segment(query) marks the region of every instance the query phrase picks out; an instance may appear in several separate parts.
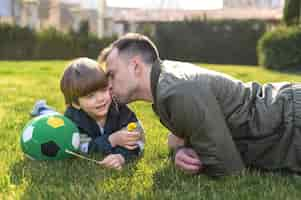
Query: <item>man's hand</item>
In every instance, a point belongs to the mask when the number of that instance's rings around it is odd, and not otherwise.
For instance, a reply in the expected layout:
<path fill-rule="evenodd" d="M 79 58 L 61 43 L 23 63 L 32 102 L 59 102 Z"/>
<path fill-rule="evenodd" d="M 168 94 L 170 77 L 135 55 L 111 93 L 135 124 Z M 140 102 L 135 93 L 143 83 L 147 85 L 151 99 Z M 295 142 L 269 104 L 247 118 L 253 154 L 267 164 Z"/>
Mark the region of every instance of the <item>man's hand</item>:
<path fill-rule="evenodd" d="M 109 136 L 109 140 L 113 148 L 114 147 L 119 146 L 132 150 L 138 147 L 137 143 L 140 139 L 141 136 L 139 132 L 134 131 L 130 132 L 126 130 L 122 129 L 122 130 L 117 131 L 112 134 Z"/>
<path fill-rule="evenodd" d="M 185 147 L 180 149 L 176 152 L 175 159 L 175 165 L 179 168 L 188 173 L 195 174 L 201 171 L 202 169 L 202 164 L 199 157 L 196 153 L 192 148 L 185 148 Z"/>
<path fill-rule="evenodd" d="M 99 161 L 99 164 L 104 166 L 108 168 L 112 168 L 117 170 L 121 170 L 123 165 L 125 162 L 125 161 L 124 157 L 120 154 L 111 154 L 107 156 L 101 161 Z"/>

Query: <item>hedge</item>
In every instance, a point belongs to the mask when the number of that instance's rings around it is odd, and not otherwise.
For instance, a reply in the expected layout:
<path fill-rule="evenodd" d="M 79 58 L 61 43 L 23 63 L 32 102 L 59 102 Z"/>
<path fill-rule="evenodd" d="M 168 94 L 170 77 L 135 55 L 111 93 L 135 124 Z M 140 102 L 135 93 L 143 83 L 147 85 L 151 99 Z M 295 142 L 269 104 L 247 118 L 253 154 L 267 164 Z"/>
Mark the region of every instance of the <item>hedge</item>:
<path fill-rule="evenodd" d="M 5 24 L 1 24 L 0 27 L 0 59 L 8 59 L 6 60 L 15 59 L 32 59 L 34 55 L 34 50 L 36 41 L 36 37 L 35 32 L 27 28 L 23 28 L 15 26 L 14 27 L 10 25 Z"/>
<path fill-rule="evenodd" d="M 115 37 L 109 37 L 100 39 L 90 33 L 84 36 L 80 34 L 70 33 L 64 33 L 60 32 L 53 28 L 37 32 L 25 27 L 21 27 L 4 24 L 0 24 L 0 60 L 18 60 L 41 59 L 70 59 L 81 56 L 86 56 L 92 58 L 97 58 L 100 50 L 109 44 L 117 38 Z"/>
<path fill-rule="evenodd" d="M 256 45 L 260 37 L 265 33 L 267 25 L 264 21 L 252 20 L 241 21 L 237 20 L 221 20 L 215 21 L 193 20 L 192 21 L 170 22 L 156 24 L 154 34 L 152 34 L 152 38 L 157 45 L 162 58 L 194 62 L 198 62 L 222 64 L 238 64 L 257 65 Z M 6 25 L 0 25 L 0 59 L 69 59 L 80 56 L 87 56 L 92 58 L 96 58 L 100 50 L 117 38 L 115 37 L 104 38 L 100 39 L 93 35 L 89 34 L 61 33 L 54 29 L 49 29 L 38 33 L 27 28 L 23 28 Z"/>
<path fill-rule="evenodd" d="M 289 27 L 281 26 L 270 32 L 267 32 L 260 40 L 258 44 L 258 52 L 259 62 L 261 66 L 272 69 L 278 69 L 297 68 L 301 69 L 301 27 Z"/>
<path fill-rule="evenodd" d="M 192 21 L 161 23 L 157 25 L 156 30 L 155 37 L 154 37 L 160 51 L 161 57 L 168 59 L 185 60 L 185 61 L 224 64 L 236 64 L 257 65 L 256 45 L 260 37 L 264 34 L 267 29 L 267 25 L 264 21 L 252 20 L 238 21 L 240 20 L 231 20 L 209 21 L 194 20 Z"/>

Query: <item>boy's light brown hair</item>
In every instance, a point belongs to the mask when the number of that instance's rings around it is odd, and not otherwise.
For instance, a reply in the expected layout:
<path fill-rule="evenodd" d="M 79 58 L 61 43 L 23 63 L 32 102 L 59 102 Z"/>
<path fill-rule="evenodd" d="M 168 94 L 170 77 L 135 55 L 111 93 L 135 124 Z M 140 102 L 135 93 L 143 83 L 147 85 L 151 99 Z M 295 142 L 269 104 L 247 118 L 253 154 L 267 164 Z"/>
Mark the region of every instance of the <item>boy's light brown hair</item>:
<path fill-rule="evenodd" d="M 97 90 L 102 89 L 108 86 L 108 82 L 104 71 L 102 70 L 97 62 L 91 59 L 87 58 L 77 58 L 69 63 L 65 69 L 62 75 L 60 83 L 60 89 L 64 96 L 66 105 L 70 105 L 74 103 L 78 104 L 78 98 L 88 95 L 88 94 Z"/>

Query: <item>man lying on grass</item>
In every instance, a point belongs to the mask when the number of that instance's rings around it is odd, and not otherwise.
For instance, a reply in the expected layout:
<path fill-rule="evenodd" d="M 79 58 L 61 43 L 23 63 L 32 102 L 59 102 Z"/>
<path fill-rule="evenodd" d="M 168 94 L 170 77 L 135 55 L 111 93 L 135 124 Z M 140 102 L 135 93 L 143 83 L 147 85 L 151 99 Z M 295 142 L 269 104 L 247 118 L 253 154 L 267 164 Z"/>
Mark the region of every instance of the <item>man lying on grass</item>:
<path fill-rule="evenodd" d="M 143 129 L 135 114 L 125 105 L 120 105 L 113 101 L 110 92 L 107 79 L 104 72 L 96 61 L 86 58 L 79 58 L 72 61 L 65 70 L 61 79 L 61 90 L 64 95 L 67 107 L 64 115 L 72 120 L 77 126 L 81 133 L 81 140 L 80 149 L 81 153 L 100 152 L 107 156 L 100 163 L 106 167 L 120 170 L 125 162 L 135 159 L 142 154 L 144 143 Z M 55 112 L 51 107 L 47 106 L 45 102 L 39 100 L 36 104 L 31 114 L 34 116 Z M 136 124 L 135 130 L 131 131 L 127 129 L 128 124 Z"/>
<path fill-rule="evenodd" d="M 261 85 L 255 82 L 245 83 L 223 74 L 209 70 L 187 63 L 171 61 L 161 61 L 156 46 L 145 36 L 138 34 L 127 34 L 114 42 L 107 48 L 101 52 L 99 61 L 105 63 L 106 71 L 113 94 L 117 97 L 118 101 L 124 104 L 138 100 L 152 102 L 154 112 L 160 117 L 161 123 L 175 135 L 170 137 L 184 143 L 178 147 L 175 154 L 175 165 L 189 173 L 197 173 L 202 172 L 210 176 L 220 176 L 238 173 L 246 167 L 252 167 L 269 170 L 286 170 L 294 172 L 301 172 L 301 84 L 279 83 Z"/>

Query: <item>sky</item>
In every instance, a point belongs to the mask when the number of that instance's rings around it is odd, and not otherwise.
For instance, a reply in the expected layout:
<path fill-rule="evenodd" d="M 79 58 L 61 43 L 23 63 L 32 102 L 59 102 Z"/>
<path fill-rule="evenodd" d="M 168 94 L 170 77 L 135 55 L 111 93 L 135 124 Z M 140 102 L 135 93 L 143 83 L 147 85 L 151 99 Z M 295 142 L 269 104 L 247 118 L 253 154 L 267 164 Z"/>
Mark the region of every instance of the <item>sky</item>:
<path fill-rule="evenodd" d="M 127 8 L 131 7 L 146 8 L 154 8 L 159 7 L 164 8 L 172 6 L 172 8 L 180 8 L 192 10 L 213 9 L 222 8 L 223 2 L 223 0 L 107 0 L 107 5 L 110 7 L 123 7 Z M 93 8 L 97 9 L 99 6 L 98 7 L 99 0 L 61 0 L 62 2 L 73 3 L 80 3 L 82 8 Z M 10 16 L 11 14 L 11 8 L 10 1 L 8 0 L 0 0 L 0 16 Z"/>
<path fill-rule="evenodd" d="M 107 5 L 110 7 L 124 7 L 129 8 L 127 7 L 144 8 L 155 8 L 159 7 L 164 8 L 170 7 L 168 8 L 180 8 L 192 10 L 205 9 L 215 9 L 222 8 L 223 4 L 223 0 L 107 0 Z M 98 0 L 63 0 L 61 1 L 72 3 L 81 3 L 81 6 L 85 8 L 97 8 L 98 2 Z"/>

